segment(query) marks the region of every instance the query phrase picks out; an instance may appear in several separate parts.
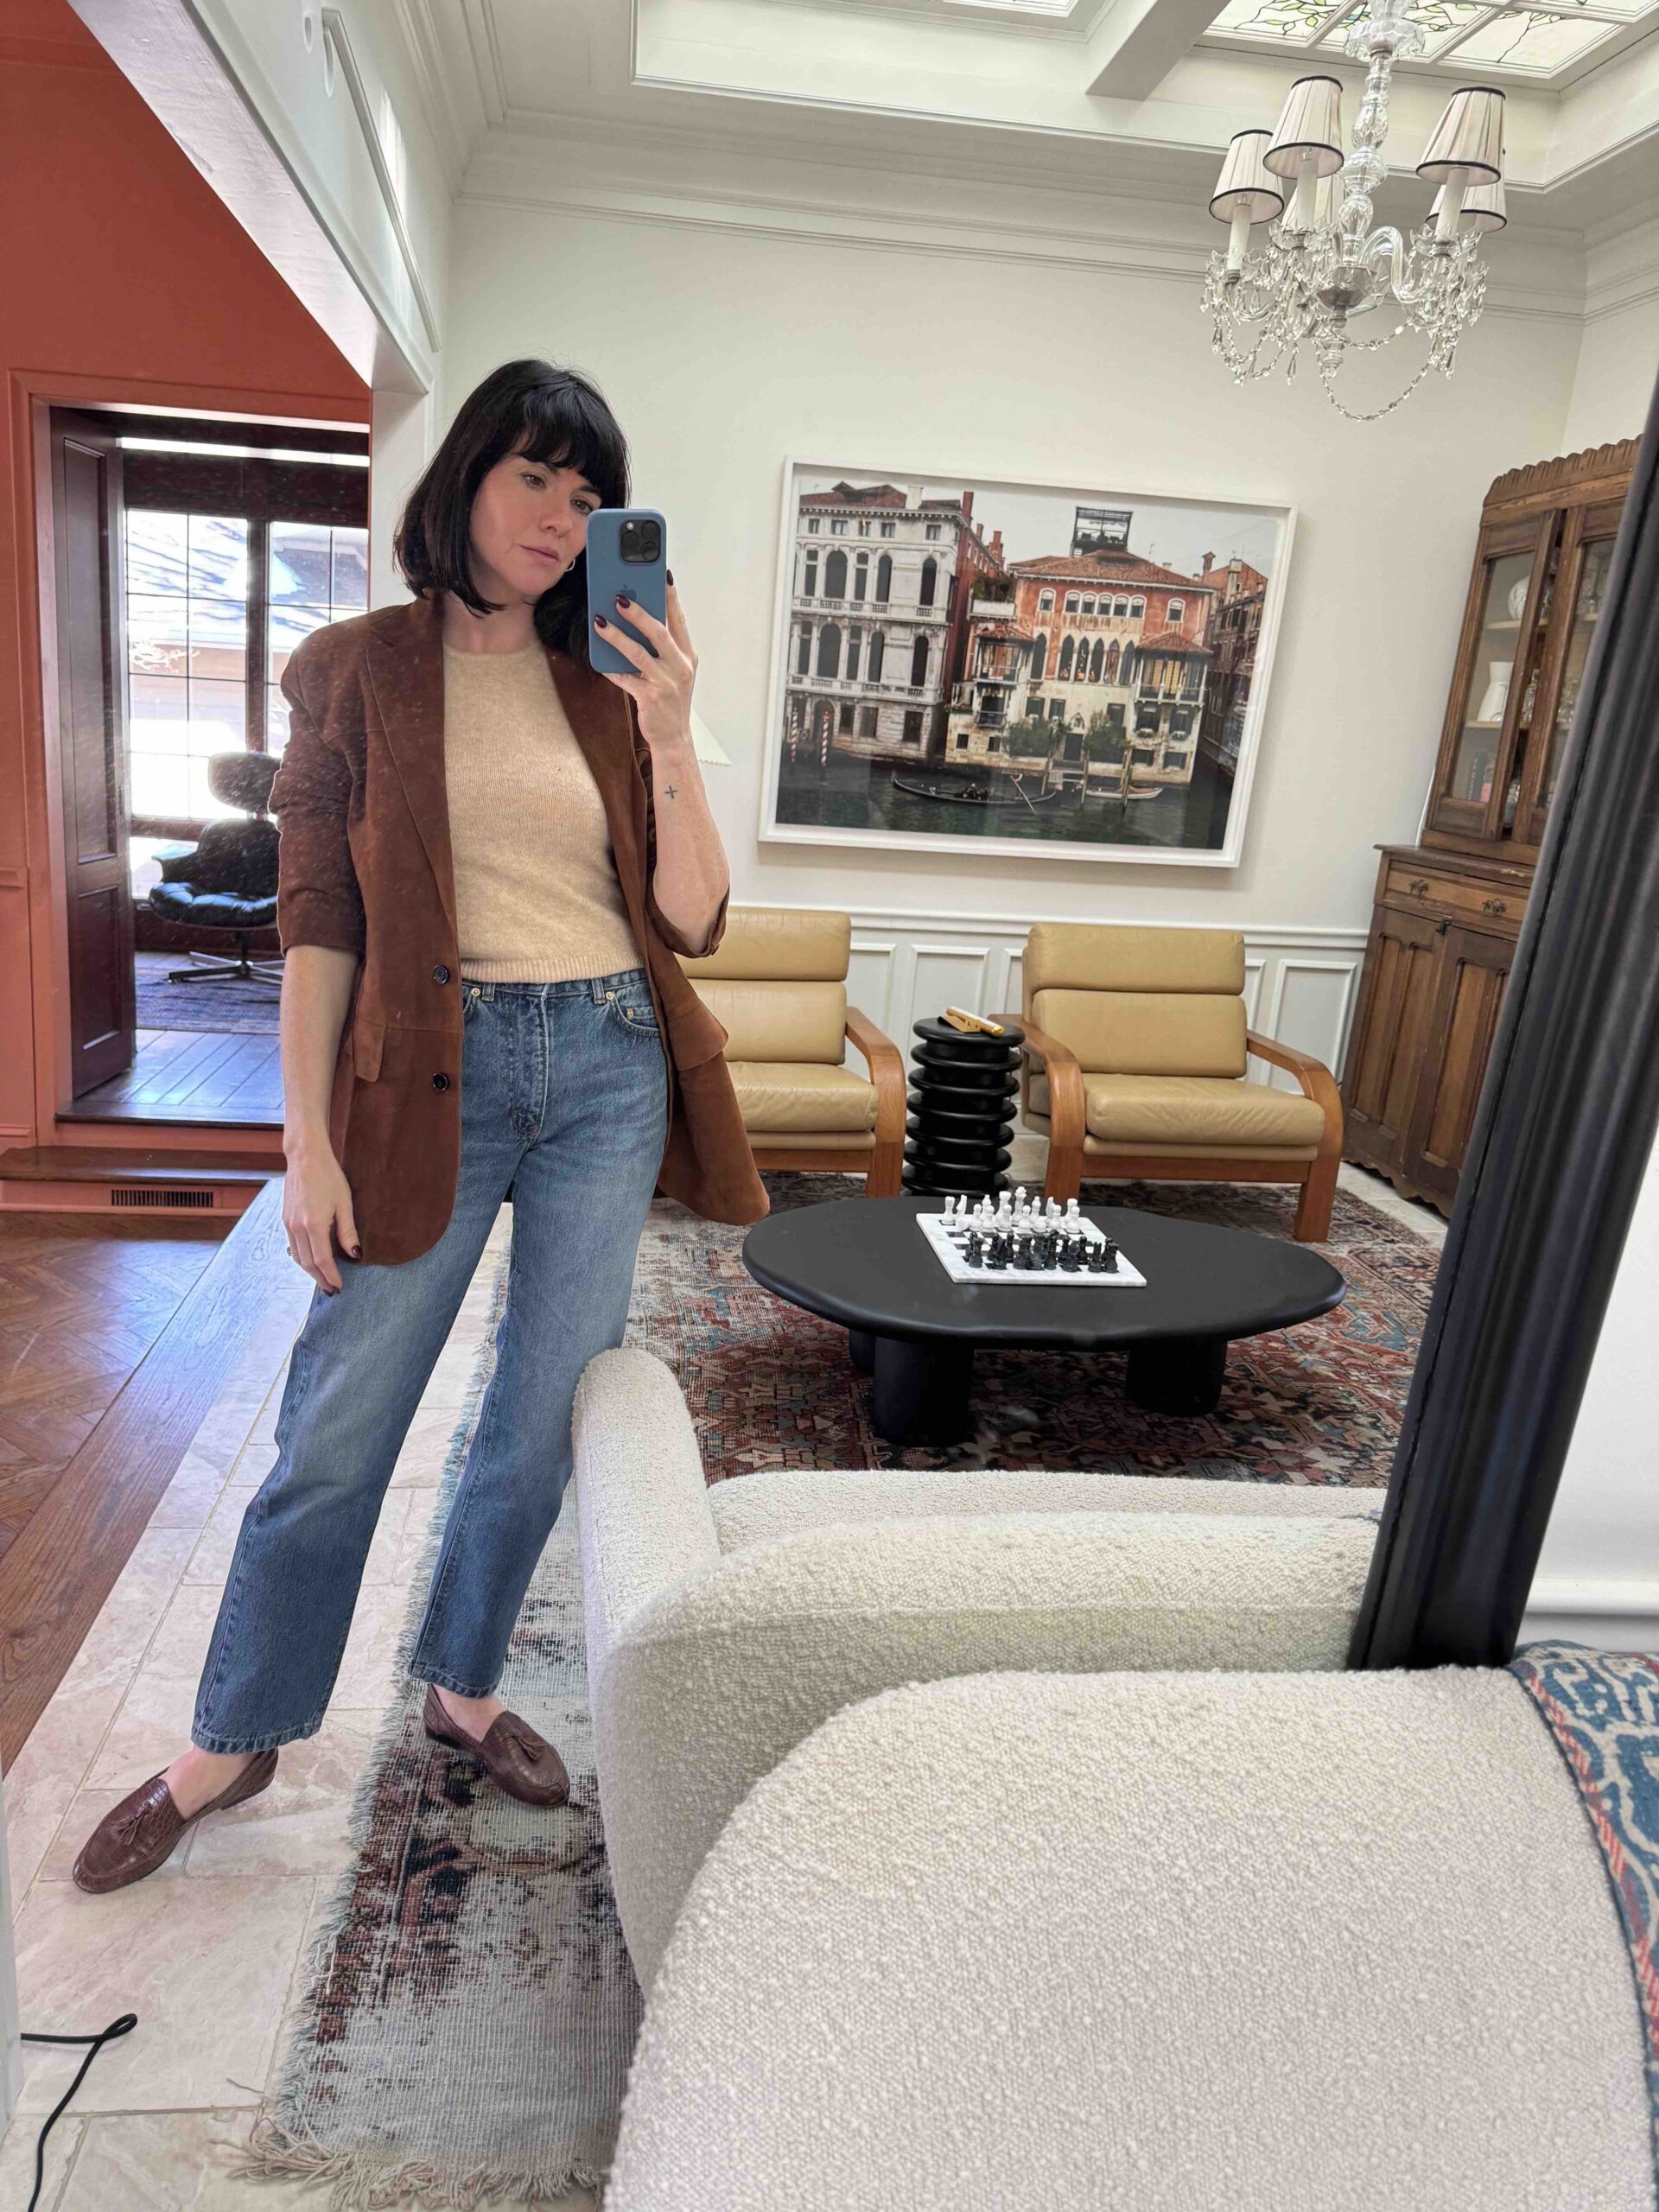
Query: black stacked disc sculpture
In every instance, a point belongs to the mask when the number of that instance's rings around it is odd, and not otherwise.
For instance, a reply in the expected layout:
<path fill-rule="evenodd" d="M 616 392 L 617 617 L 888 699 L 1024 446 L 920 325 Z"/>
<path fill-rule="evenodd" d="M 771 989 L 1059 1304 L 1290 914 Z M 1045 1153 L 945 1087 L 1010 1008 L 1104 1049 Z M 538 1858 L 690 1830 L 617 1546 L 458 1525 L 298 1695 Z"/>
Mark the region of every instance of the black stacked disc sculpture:
<path fill-rule="evenodd" d="M 939 1019 L 928 1019 L 913 1024 L 918 1043 L 912 1049 L 903 1183 L 906 1190 L 920 1194 L 979 1196 L 994 1193 L 1007 1186 L 1022 1031 L 1008 1025 L 1003 1035 L 960 1031 Z"/>

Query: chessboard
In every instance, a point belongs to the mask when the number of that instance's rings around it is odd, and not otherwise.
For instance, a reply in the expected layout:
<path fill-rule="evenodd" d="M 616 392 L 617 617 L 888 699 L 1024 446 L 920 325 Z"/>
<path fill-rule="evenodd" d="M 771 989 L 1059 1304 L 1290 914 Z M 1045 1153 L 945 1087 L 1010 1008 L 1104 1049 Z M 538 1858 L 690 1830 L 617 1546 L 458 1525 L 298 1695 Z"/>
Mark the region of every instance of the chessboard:
<path fill-rule="evenodd" d="M 997 1200 L 946 1198 L 943 1212 L 917 1214 L 918 1225 L 952 1281 L 963 1283 L 1040 1284 L 1055 1287 L 1073 1283 L 1104 1287 L 1145 1287 L 1146 1278 L 1124 1257 L 1115 1241 L 1095 1223 L 1083 1217 L 1074 1198 L 1063 1210 L 1057 1200 L 1029 1200 L 1023 1185 L 1012 1194 L 1004 1192 Z"/>

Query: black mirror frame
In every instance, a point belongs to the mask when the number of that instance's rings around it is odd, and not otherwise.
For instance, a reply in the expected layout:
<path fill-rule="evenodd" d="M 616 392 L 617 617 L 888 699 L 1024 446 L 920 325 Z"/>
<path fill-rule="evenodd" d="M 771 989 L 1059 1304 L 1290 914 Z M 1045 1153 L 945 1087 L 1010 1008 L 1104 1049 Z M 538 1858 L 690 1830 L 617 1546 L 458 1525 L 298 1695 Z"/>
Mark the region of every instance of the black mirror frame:
<path fill-rule="evenodd" d="M 1351 1668 L 1506 1665 L 1513 1652 L 1625 1236 L 1659 1125 L 1659 393 L 1656 393 L 1618 536 L 1598 634 L 1589 656 L 1420 1352 L 1373 1561 L 1348 1658 Z"/>

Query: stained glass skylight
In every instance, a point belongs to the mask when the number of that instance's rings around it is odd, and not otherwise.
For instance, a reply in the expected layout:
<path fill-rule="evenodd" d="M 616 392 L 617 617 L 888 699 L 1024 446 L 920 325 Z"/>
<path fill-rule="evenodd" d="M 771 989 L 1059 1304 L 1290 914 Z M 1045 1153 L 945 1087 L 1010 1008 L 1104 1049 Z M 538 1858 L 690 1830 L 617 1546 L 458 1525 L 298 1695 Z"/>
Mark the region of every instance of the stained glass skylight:
<path fill-rule="evenodd" d="M 1543 81 L 1556 75 L 1619 33 L 1651 16 L 1659 29 L 1659 0 L 1533 0 L 1530 5 L 1489 4 L 1489 0 L 1423 0 L 1410 11 L 1423 28 L 1427 40 L 1421 60 Z M 1364 14 L 1364 0 L 1229 0 L 1209 27 L 1211 38 L 1292 49 L 1341 49 L 1351 22 Z"/>

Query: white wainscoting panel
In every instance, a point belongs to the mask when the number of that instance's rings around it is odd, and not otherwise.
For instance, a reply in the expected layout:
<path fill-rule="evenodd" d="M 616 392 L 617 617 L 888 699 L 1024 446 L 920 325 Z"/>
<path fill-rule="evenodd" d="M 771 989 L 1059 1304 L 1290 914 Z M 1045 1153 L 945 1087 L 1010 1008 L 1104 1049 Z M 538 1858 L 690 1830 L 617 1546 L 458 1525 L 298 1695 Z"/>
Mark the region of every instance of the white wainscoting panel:
<path fill-rule="evenodd" d="M 948 1003 L 985 1014 L 1019 1009 L 1023 951 L 1031 921 L 855 907 L 848 995 L 909 1056 L 914 1020 L 939 1014 Z M 1281 926 L 1244 927 L 1246 957 L 1245 1002 L 1250 1027 L 1313 1053 L 1339 1074 L 1357 996 L 1367 934 L 1363 928 Z M 1251 1071 L 1294 1089 L 1294 1077 L 1256 1063 Z"/>

